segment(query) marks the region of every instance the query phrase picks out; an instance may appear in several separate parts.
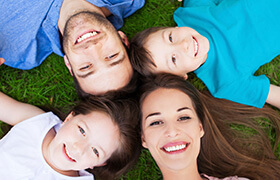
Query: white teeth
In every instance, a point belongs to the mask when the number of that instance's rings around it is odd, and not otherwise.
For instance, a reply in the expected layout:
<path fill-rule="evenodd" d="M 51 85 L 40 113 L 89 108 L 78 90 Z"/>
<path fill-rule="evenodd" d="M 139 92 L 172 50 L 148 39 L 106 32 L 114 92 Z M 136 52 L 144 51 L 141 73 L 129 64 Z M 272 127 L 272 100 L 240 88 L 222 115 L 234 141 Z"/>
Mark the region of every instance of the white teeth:
<path fill-rule="evenodd" d="M 196 39 L 193 38 L 194 42 L 194 56 L 196 56 L 198 51 L 198 44 L 196 40 Z"/>
<path fill-rule="evenodd" d="M 183 145 L 178 145 L 165 148 L 164 149 L 168 152 L 180 150 L 185 148 L 186 146 L 186 144 L 181 144 Z"/>
<path fill-rule="evenodd" d="M 68 157 L 72 158 L 71 159 L 75 161 L 76 160 L 72 157 L 70 155 L 66 147 L 65 146 L 66 155 L 67 153 Z"/>
<path fill-rule="evenodd" d="M 91 32 L 90 32 L 83 35 L 78 38 L 77 43 L 82 42 L 80 41 L 84 41 L 83 40 L 96 35 L 98 33 L 95 31 Z"/>

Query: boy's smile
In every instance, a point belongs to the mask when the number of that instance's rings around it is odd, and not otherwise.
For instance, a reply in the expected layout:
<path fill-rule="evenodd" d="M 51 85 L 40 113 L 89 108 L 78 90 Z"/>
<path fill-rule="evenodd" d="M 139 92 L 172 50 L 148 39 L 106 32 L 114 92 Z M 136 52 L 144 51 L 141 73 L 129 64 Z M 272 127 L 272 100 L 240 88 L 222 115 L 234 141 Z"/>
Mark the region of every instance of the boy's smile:
<path fill-rule="evenodd" d="M 183 76 L 187 73 L 195 70 L 203 64 L 206 60 L 209 49 L 209 44 L 208 39 L 201 35 L 193 29 L 188 27 L 175 27 L 173 28 L 168 28 L 162 29 L 152 34 L 148 37 L 146 42 L 145 47 L 151 55 L 155 63 L 156 67 L 151 67 L 152 71 L 157 72 L 165 72 Z"/>

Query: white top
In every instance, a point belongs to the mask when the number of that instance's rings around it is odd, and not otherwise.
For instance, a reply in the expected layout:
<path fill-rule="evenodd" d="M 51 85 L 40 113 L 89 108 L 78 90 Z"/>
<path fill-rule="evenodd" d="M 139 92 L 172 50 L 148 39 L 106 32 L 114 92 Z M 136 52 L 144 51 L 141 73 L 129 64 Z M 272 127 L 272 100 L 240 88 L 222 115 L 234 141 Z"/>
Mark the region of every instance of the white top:
<path fill-rule="evenodd" d="M 95 176 L 83 170 L 79 172 L 80 176 L 78 177 L 72 177 L 63 175 L 57 172 L 50 167 L 46 162 L 43 156 L 42 151 L 42 143 L 46 134 L 49 130 L 55 126 L 55 129 L 59 128 L 62 122 L 60 119 L 51 112 L 49 112 L 31 118 L 23 121 L 14 126 L 0 141 L 0 175 L 1 179 L 8 180 L 53 180 L 57 179 L 62 180 L 68 180 L 72 179 L 79 180 L 93 180 Z"/>

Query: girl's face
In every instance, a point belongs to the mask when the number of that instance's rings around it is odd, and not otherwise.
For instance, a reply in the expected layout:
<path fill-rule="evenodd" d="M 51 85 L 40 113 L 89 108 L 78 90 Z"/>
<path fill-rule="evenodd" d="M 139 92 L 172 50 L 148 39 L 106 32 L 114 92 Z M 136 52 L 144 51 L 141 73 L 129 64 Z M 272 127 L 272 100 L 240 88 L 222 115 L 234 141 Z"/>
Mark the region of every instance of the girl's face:
<path fill-rule="evenodd" d="M 114 151 L 118 148 L 120 140 L 120 135 L 118 126 L 113 123 L 110 116 L 102 112 L 94 111 L 89 114 L 85 115 L 79 115 L 73 116 L 72 114 L 68 115 L 62 126 L 57 133 L 50 143 L 47 152 L 47 161 L 53 168 L 59 172 L 67 171 L 72 170 L 76 171 L 103 165 L 110 157 Z"/>
<path fill-rule="evenodd" d="M 144 100 L 141 108 L 142 112 L 142 145 L 146 148 L 148 148 L 161 170 L 166 169 L 178 171 L 190 166 L 195 167 L 200 148 L 200 138 L 205 134 L 201 123 L 197 116 L 192 104 L 191 99 L 184 93 L 176 89 L 171 89 L 159 88 L 148 95 Z"/>
<path fill-rule="evenodd" d="M 148 37 L 146 42 L 145 47 L 150 53 L 156 66 L 157 67 L 151 66 L 152 71 L 157 73 L 162 72 L 169 73 L 177 75 L 184 77 L 186 73 L 191 72 L 195 70 L 205 62 L 209 49 L 209 43 L 208 39 L 201 35 L 193 29 L 188 27 L 172 27 L 168 28 L 162 29 L 152 34 Z"/>

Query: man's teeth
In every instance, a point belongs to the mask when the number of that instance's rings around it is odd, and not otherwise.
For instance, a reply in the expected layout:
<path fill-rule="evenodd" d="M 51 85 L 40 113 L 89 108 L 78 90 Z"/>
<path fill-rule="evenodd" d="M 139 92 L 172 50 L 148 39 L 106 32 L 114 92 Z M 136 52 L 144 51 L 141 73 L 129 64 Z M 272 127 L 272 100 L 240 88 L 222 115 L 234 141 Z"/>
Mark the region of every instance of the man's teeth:
<path fill-rule="evenodd" d="M 194 40 L 193 38 L 194 42 L 194 56 L 196 56 L 198 51 L 198 44 L 195 38 Z"/>
<path fill-rule="evenodd" d="M 96 31 L 92 31 L 94 32 L 90 32 L 83 35 L 78 38 L 77 43 L 78 43 L 90 37 L 94 36 L 98 34 Z"/>
<path fill-rule="evenodd" d="M 185 148 L 186 146 L 186 144 L 181 144 L 183 145 L 178 145 L 165 148 L 164 149 L 168 152 L 170 152 L 180 150 Z"/>
<path fill-rule="evenodd" d="M 66 146 L 65 149 L 67 156 L 73 160 L 74 161 L 76 160 L 72 157 L 70 155 L 67 149 L 66 150 Z"/>

